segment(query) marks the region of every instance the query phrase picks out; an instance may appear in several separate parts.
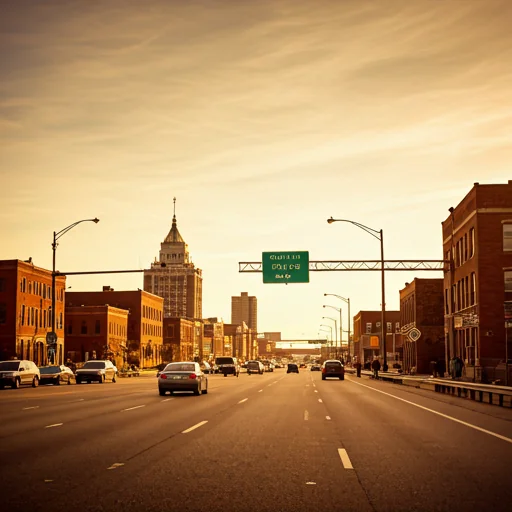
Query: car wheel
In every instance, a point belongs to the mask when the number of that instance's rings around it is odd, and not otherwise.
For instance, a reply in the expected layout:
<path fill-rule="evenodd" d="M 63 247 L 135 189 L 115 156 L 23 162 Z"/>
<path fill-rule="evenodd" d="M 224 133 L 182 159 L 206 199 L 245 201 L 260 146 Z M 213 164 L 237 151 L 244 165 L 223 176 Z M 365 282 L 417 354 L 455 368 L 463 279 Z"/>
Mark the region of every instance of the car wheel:
<path fill-rule="evenodd" d="M 202 385 L 198 384 L 198 387 L 195 391 L 194 389 L 194 394 L 197 396 L 201 395 L 202 389 L 201 391 L 201 386 Z"/>
<path fill-rule="evenodd" d="M 201 390 L 202 394 L 207 394 L 208 392 L 208 382 L 206 382 L 206 388 L 203 390 Z"/>
<path fill-rule="evenodd" d="M 166 392 L 165 390 L 161 389 L 159 389 L 159 395 L 161 396 L 165 396 Z"/>
<path fill-rule="evenodd" d="M 68 378 L 67 384 L 70 385 L 71 385 L 71 378 L 69 375 Z"/>
<path fill-rule="evenodd" d="M 17 377 L 11 385 L 11 388 L 14 389 L 19 389 L 20 385 L 20 381 Z"/>
<path fill-rule="evenodd" d="M 60 377 L 57 377 L 54 383 L 56 385 L 60 385 L 61 381 L 60 383 Z"/>
<path fill-rule="evenodd" d="M 344 380 L 344 376 L 340 376 L 339 378 L 340 380 Z"/>
<path fill-rule="evenodd" d="M 76 379 L 76 384 L 81 384 L 82 381 L 80 379 Z"/>
<path fill-rule="evenodd" d="M 326 377 L 324 376 L 322 376 L 322 380 L 326 380 Z"/>
<path fill-rule="evenodd" d="M 35 376 L 32 382 L 32 387 L 38 387 L 39 383 L 39 380 L 37 376 Z"/>
<path fill-rule="evenodd" d="M 102 384 L 105 382 L 105 378 L 102 374 L 99 379 L 99 383 Z"/>
<path fill-rule="evenodd" d="M 112 382 L 115 383 L 116 381 L 116 376 L 115 373 L 112 379 Z"/>

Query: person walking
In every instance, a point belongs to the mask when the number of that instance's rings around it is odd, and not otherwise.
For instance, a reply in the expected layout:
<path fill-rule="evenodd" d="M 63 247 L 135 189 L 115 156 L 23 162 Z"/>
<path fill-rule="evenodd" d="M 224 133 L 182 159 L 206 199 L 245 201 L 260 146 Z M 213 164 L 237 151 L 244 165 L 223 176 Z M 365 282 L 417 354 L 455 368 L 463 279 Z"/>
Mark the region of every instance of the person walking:
<path fill-rule="evenodd" d="M 373 370 L 374 374 L 373 378 L 376 379 L 378 379 L 378 373 L 381 368 L 381 364 L 379 360 L 378 359 L 374 359 L 374 360 L 371 365 L 371 366 Z"/>
<path fill-rule="evenodd" d="M 358 360 L 355 364 L 356 372 L 356 376 L 360 378 L 361 377 L 361 373 L 362 365 L 360 361 Z"/>

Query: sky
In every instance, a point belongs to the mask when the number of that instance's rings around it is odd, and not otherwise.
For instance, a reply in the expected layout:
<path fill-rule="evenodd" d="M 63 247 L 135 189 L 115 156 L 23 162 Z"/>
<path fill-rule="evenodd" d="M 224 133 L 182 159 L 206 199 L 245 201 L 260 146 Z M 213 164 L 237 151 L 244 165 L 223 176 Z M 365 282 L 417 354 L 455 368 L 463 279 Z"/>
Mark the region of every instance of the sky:
<path fill-rule="evenodd" d="M 512 178 L 512 3 L 508 0 L 189 0 L 1 0 L 0 11 L 0 259 L 29 259 L 41 267 L 52 269 L 51 235 L 78 220 L 99 217 L 100 223 L 82 223 L 59 239 L 56 268 L 62 271 L 130 270 L 149 268 L 171 226 L 175 196 L 178 228 L 188 245 L 193 263 L 203 271 L 203 316 L 231 321 L 231 297 L 246 292 L 258 298 L 258 331 L 281 331 L 283 339 L 317 339 L 338 312 L 322 305 L 341 307 L 346 330 L 346 303 L 323 293 L 350 297 L 352 317 L 360 310 L 381 310 L 379 272 L 311 272 L 309 284 L 262 284 L 262 273 L 239 273 L 239 262 L 262 261 L 262 251 L 309 251 L 310 260 L 379 260 L 380 242 L 352 224 L 325 222 L 330 217 L 352 220 L 384 232 L 385 259 L 442 259 L 441 223 L 476 183 L 505 183 Z M 68 276 L 72 290 L 99 290 L 105 284 L 119 290 L 142 288 L 142 273 Z M 390 272 L 386 272 L 386 308 L 399 310 L 399 290 L 415 278 L 442 277 L 442 272 Z"/>

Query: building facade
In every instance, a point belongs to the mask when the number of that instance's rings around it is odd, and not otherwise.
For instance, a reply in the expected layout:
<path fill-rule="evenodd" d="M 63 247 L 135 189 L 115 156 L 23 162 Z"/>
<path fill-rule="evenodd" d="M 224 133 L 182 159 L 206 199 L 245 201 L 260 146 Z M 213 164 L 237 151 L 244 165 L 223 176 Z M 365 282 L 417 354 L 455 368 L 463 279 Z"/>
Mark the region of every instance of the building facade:
<path fill-rule="evenodd" d="M 15 358 L 32 360 L 39 366 L 49 364 L 64 364 L 64 300 L 66 280 L 64 276 L 56 276 L 56 320 L 55 331 L 57 335 L 56 343 L 47 343 L 46 336 L 51 330 L 52 284 L 52 271 L 35 266 L 30 257 L 29 261 L 13 260 L 6 260 L 0 261 L 0 360 Z"/>
<path fill-rule="evenodd" d="M 506 347 L 505 316 L 512 299 L 512 179 L 506 184 L 475 185 L 455 208 L 450 208 L 450 214 L 442 224 L 444 259 L 450 262 L 445 271 L 444 280 L 445 323 L 446 343 L 445 353 L 448 360 L 456 356 L 465 362 L 465 377 L 471 380 L 494 380 L 497 365 L 505 359 Z"/>
<path fill-rule="evenodd" d="M 403 334 L 403 370 L 407 373 L 413 373 L 426 374 L 431 372 L 431 361 L 445 361 L 444 307 L 443 278 L 416 279 L 411 283 L 406 283 L 405 287 L 400 291 L 400 321 Z M 410 340 L 406 333 L 413 328 L 418 329 L 421 333 L 418 339 Z"/>
<path fill-rule="evenodd" d="M 224 322 L 216 318 L 209 318 L 204 320 L 204 355 L 206 360 L 213 360 L 218 356 L 224 356 Z"/>
<path fill-rule="evenodd" d="M 161 245 L 159 256 L 152 265 L 150 269 L 144 270 L 144 290 L 164 298 L 164 318 L 179 318 L 202 319 L 202 271 L 191 262 L 188 247 L 179 232 L 177 226 L 176 216 L 174 213 L 171 229 Z"/>
<path fill-rule="evenodd" d="M 253 296 L 248 296 L 248 292 L 242 292 L 240 296 L 232 296 L 231 301 L 231 324 L 241 325 L 243 321 L 254 333 L 258 333 L 257 326 L 257 298 Z"/>
<path fill-rule="evenodd" d="M 164 358 L 163 362 L 194 361 L 194 343 L 196 328 L 195 321 L 182 318 L 163 318 L 164 338 Z"/>
<path fill-rule="evenodd" d="M 128 310 L 127 359 L 127 364 L 135 364 L 141 368 L 148 368 L 162 363 L 163 341 L 163 309 L 164 299 L 142 290 L 128 291 L 115 291 L 108 286 L 104 286 L 103 291 L 81 292 L 68 292 L 66 296 L 66 307 L 96 306 L 107 305 L 120 309 Z"/>
<path fill-rule="evenodd" d="M 101 305 L 97 306 L 79 306 L 65 307 L 65 337 L 66 357 L 75 363 L 94 359 L 109 359 L 120 369 L 127 363 L 128 341 L 128 310 L 116 308 L 108 305 Z"/>

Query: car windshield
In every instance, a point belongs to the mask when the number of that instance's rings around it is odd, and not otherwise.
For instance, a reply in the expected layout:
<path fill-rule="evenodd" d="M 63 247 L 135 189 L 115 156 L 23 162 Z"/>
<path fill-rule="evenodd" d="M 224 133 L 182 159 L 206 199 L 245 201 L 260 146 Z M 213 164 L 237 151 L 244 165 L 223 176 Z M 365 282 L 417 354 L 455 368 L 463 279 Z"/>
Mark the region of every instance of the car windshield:
<path fill-rule="evenodd" d="M 216 359 L 216 364 L 220 365 L 227 364 L 234 364 L 233 359 L 234 358 L 228 357 L 220 357 Z"/>
<path fill-rule="evenodd" d="M 84 364 L 83 369 L 103 369 L 105 368 L 105 364 L 104 362 L 94 361 L 89 361 Z"/>
<path fill-rule="evenodd" d="M 168 365 L 167 365 L 164 371 L 167 372 L 191 372 L 195 371 L 195 365 L 192 363 L 172 363 Z"/>
<path fill-rule="evenodd" d="M 60 373 L 60 371 L 61 371 L 59 366 L 50 366 L 46 367 L 40 367 L 40 374 L 45 374 Z"/>
<path fill-rule="evenodd" d="M 297 368 L 297 365 L 295 364 L 288 364 L 288 368 L 293 368 L 291 369 Z"/>
<path fill-rule="evenodd" d="M 6 361 L 4 362 L 0 362 L 0 371 L 17 371 L 19 367 L 19 362 L 17 361 Z"/>
<path fill-rule="evenodd" d="M 337 367 L 340 367 L 341 365 L 341 363 L 337 361 L 332 361 L 331 362 L 327 362 L 326 361 L 325 366 Z"/>

